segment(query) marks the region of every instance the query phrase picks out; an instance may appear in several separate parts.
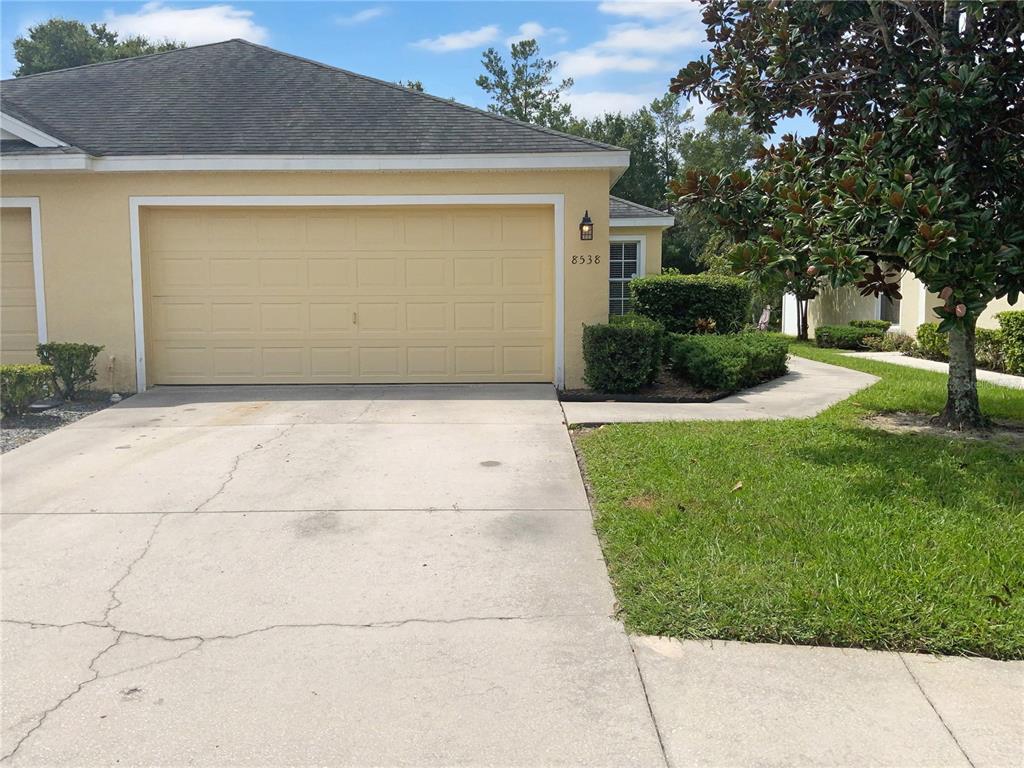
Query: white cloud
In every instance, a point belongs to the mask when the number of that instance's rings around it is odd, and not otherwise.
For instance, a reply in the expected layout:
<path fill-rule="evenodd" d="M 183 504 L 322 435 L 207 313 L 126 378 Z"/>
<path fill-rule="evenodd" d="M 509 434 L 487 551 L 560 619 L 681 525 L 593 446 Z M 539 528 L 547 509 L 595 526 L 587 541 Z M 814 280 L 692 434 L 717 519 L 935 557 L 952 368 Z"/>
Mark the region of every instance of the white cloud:
<path fill-rule="evenodd" d="M 572 107 L 574 115 L 590 118 L 596 117 L 607 113 L 629 113 L 647 105 L 662 94 L 654 93 L 607 91 L 596 90 L 585 92 L 570 92 L 563 97 Z"/>
<path fill-rule="evenodd" d="M 225 3 L 196 8 L 170 8 L 158 0 L 144 4 L 136 13 L 118 13 L 107 11 L 104 18 L 109 27 L 123 36 L 140 35 L 154 41 L 172 40 L 194 45 L 216 42 L 236 38 L 242 38 L 257 43 L 265 42 L 269 36 L 268 30 L 253 21 L 253 11 L 239 9 Z"/>
<path fill-rule="evenodd" d="M 704 28 L 684 22 L 674 22 L 667 24 L 649 27 L 635 24 L 619 24 L 610 27 L 605 38 L 593 45 L 598 48 L 620 51 L 627 50 L 654 53 L 664 53 L 695 45 L 705 39 Z"/>
<path fill-rule="evenodd" d="M 544 27 L 541 23 L 530 21 L 520 25 L 517 34 L 507 37 L 505 43 L 510 46 L 517 42 L 529 39 L 539 40 L 543 38 L 550 38 L 558 42 L 565 42 L 567 35 L 564 29 L 556 27 Z"/>
<path fill-rule="evenodd" d="M 356 26 L 380 17 L 387 13 L 387 9 L 383 7 L 377 6 L 362 10 L 347 16 L 337 16 L 334 20 L 337 25 L 342 26 Z"/>
<path fill-rule="evenodd" d="M 501 34 L 498 25 L 488 25 L 478 29 L 446 34 L 433 38 L 426 38 L 412 43 L 413 46 L 434 52 L 442 53 L 474 48 L 494 41 Z"/>
<path fill-rule="evenodd" d="M 598 6 L 598 10 L 604 14 L 641 18 L 651 20 L 660 20 L 673 18 L 681 16 L 692 16 L 695 21 L 700 18 L 700 6 L 692 0 L 641 0 L 620 2 L 616 1 L 601 2 Z"/>
<path fill-rule="evenodd" d="M 568 51 L 555 54 L 553 58 L 559 63 L 558 73 L 559 77 L 568 77 L 577 78 L 596 75 L 606 72 L 650 72 L 659 66 L 658 61 L 650 57 L 611 53 L 600 51 L 589 47 L 575 51 Z"/>

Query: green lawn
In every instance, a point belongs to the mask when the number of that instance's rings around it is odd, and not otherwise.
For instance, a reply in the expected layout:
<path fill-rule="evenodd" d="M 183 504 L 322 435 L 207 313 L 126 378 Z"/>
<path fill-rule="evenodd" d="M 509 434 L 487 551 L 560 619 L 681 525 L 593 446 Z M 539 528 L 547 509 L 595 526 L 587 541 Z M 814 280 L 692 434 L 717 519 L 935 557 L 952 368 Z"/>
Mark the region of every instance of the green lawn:
<path fill-rule="evenodd" d="M 625 621 L 631 631 L 682 637 L 835 645 L 1024 659 L 1024 453 L 997 446 L 923 435 L 892 434 L 861 425 L 860 416 L 877 411 L 939 412 L 944 400 L 944 375 L 856 359 L 806 345 L 794 345 L 793 353 L 881 375 L 883 380 L 813 419 L 738 423 L 705 422 L 617 425 L 583 434 L 578 441 L 596 501 L 597 525 Z M 1024 420 L 1024 392 L 984 385 L 980 389 L 983 409 L 994 417 Z"/>

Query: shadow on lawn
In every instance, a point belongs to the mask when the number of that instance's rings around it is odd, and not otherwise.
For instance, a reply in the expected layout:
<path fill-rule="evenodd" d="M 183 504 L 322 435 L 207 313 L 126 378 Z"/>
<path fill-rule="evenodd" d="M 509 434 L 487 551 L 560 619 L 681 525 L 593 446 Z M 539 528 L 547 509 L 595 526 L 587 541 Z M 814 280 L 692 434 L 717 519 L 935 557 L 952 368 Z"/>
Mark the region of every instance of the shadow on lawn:
<path fill-rule="evenodd" d="M 843 438 L 823 445 L 808 441 L 793 449 L 794 457 L 819 466 L 825 476 L 845 477 L 849 497 L 881 502 L 892 501 L 895 496 L 921 505 L 954 507 L 961 503 L 971 504 L 980 498 L 995 499 L 1007 504 L 1024 504 L 1024 452 L 998 444 L 972 442 L 953 437 L 948 438 L 912 433 L 895 433 L 869 426 L 837 423 L 833 428 L 843 433 Z M 869 472 L 850 472 L 851 464 L 869 468 Z"/>

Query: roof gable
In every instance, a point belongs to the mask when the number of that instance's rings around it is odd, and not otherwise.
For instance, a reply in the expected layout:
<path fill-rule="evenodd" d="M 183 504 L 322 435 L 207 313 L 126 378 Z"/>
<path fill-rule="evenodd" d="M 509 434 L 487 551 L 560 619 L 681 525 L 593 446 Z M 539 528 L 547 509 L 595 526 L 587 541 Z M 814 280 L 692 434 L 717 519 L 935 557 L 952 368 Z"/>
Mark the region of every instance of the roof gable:
<path fill-rule="evenodd" d="M 422 93 L 239 40 L 230 41 L 2 81 L 2 109 L 47 134 L 93 155 L 421 155 L 515 153 L 576 153 L 623 151 L 611 146 L 516 121 Z"/>

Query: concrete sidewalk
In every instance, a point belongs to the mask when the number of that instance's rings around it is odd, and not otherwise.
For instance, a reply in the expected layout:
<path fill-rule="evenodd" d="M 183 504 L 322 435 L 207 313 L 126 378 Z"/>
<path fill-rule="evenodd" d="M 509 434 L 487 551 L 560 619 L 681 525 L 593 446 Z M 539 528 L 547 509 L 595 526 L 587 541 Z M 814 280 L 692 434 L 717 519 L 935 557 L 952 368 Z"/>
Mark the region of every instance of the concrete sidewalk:
<path fill-rule="evenodd" d="M 848 356 L 861 358 L 908 367 L 948 374 L 948 364 L 944 362 L 911 357 L 898 352 L 849 352 Z M 1010 388 L 1024 389 L 1024 376 L 1018 376 L 1004 373 L 980 369 L 976 371 L 978 380 Z"/>
<path fill-rule="evenodd" d="M 711 403 L 627 403 L 605 402 L 562 402 L 567 424 L 578 425 L 597 425 L 610 423 L 707 420 L 735 421 L 740 420 L 797 418 L 810 417 L 877 381 L 877 377 L 864 373 L 791 355 L 789 359 L 789 373 L 777 379 Z"/>
<path fill-rule="evenodd" d="M 633 637 L 632 642 L 669 765 L 678 768 L 685 766 L 832 766 L 961 766 L 965 768 L 1013 768 L 1024 765 L 1024 663 L 833 648 L 723 642 L 694 642 L 655 637 Z"/>

